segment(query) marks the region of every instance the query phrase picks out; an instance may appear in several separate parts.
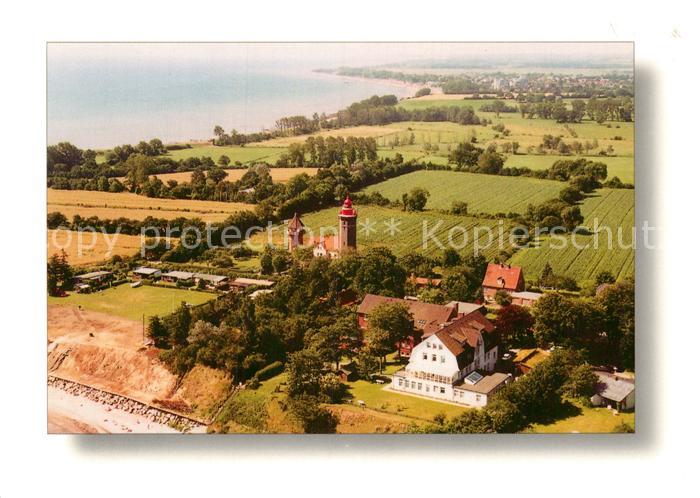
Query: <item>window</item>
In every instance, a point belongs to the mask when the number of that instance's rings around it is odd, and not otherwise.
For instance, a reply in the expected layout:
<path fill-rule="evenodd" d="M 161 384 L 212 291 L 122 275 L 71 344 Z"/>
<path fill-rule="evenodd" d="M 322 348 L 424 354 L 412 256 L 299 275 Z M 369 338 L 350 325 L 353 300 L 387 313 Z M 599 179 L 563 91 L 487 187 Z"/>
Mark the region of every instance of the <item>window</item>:
<path fill-rule="evenodd" d="M 419 381 L 417 385 L 418 389 L 418 390 L 422 390 L 422 383 L 420 382 Z"/>
<path fill-rule="evenodd" d="M 464 397 L 464 393 L 463 391 L 459 391 L 459 397 L 462 398 Z"/>
<path fill-rule="evenodd" d="M 403 386 L 403 379 L 399 378 L 398 380 L 398 384 L 399 386 Z"/>
<path fill-rule="evenodd" d="M 415 381 L 411 381 L 411 388 L 414 389 L 415 389 L 415 383 L 416 385 Z"/>
<path fill-rule="evenodd" d="M 428 358 L 427 353 L 424 352 L 422 355 L 423 360 L 427 360 Z"/>
<path fill-rule="evenodd" d="M 430 387 L 427 383 L 426 385 L 426 392 L 429 392 L 430 391 Z"/>
<path fill-rule="evenodd" d="M 440 345 L 438 345 L 438 349 L 441 350 L 443 349 L 443 347 L 440 343 Z"/>
<path fill-rule="evenodd" d="M 433 386 L 433 391 L 436 392 L 437 392 L 438 388 L 438 386 Z"/>
<path fill-rule="evenodd" d="M 477 394 L 476 397 L 476 401 L 480 401 L 481 399 L 481 395 Z"/>
<path fill-rule="evenodd" d="M 445 394 L 445 388 L 443 387 L 440 388 L 440 393 L 443 394 Z"/>
<path fill-rule="evenodd" d="M 445 356 L 443 355 L 441 355 L 440 360 L 441 363 L 445 363 Z"/>
<path fill-rule="evenodd" d="M 433 354 L 432 357 L 432 361 L 436 361 L 437 359 L 437 358 L 436 354 Z"/>

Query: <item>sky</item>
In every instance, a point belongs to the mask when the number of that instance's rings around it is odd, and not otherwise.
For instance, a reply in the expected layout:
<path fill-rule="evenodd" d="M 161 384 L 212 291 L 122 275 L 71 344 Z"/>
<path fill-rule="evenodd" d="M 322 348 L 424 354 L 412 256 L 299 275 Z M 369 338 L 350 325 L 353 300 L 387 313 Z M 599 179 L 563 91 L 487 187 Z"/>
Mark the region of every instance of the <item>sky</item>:
<path fill-rule="evenodd" d="M 487 60 L 522 61 L 565 61 L 578 60 L 609 63 L 631 63 L 633 56 L 633 43 L 612 43 L 49 43 L 48 48 L 49 63 L 69 64 L 94 60 L 127 61 L 134 60 L 171 63 L 175 60 L 182 64 L 209 61 L 213 58 L 229 63 L 245 64 L 254 61 L 259 64 L 304 66 L 309 69 L 323 67 L 356 66 L 369 66 L 425 60 L 442 61 L 452 60 L 471 61 Z"/>

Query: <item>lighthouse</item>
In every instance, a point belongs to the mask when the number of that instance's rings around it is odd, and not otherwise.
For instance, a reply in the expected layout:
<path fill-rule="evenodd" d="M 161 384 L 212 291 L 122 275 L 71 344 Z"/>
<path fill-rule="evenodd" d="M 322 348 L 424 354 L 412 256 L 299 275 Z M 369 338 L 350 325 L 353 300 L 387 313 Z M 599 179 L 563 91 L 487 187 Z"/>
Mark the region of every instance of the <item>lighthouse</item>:
<path fill-rule="evenodd" d="M 339 219 L 339 242 L 338 247 L 341 254 L 356 250 L 357 216 L 357 212 L 353 207 L 351 199 L 348 194 L 338 215 Z"/>

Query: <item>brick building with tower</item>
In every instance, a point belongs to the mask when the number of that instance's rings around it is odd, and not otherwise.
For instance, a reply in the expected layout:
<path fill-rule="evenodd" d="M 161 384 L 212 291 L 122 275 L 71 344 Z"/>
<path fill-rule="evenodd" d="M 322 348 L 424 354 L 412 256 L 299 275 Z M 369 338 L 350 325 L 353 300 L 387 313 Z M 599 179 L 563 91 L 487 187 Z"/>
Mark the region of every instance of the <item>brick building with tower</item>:
<path fill-rule="evenodd" d="M 287 224 L 287 246 L 290 253 L 299 247 L 312 247 L 314 257 L 329 257 L 334 259 L 357 249 L 357 211 L 353 206 L 351 199 L 347 196 L 338 214 L 339 222 L 338 235 L 327 235 L 311 236 L 305 244 L 304 237 L 306 233 L 305 226 L 297 212 Z"/>

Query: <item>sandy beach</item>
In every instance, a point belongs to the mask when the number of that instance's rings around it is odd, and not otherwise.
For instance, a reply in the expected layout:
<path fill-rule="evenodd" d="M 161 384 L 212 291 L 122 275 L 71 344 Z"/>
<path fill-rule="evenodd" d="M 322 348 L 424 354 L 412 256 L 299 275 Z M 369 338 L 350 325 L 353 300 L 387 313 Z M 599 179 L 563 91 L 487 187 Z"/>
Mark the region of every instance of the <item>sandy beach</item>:
<path fill-rule="evenodd" d="M 133 414 L 101 404 L 80 396 L 76 396 L 54 387 L 48 386 L 48 434 L 81 433 L 179 433 L 179 431 L 167 425 L 156 423 L 143 416 Z M 198 432 L 204 432 L 203 428 Z"/>

